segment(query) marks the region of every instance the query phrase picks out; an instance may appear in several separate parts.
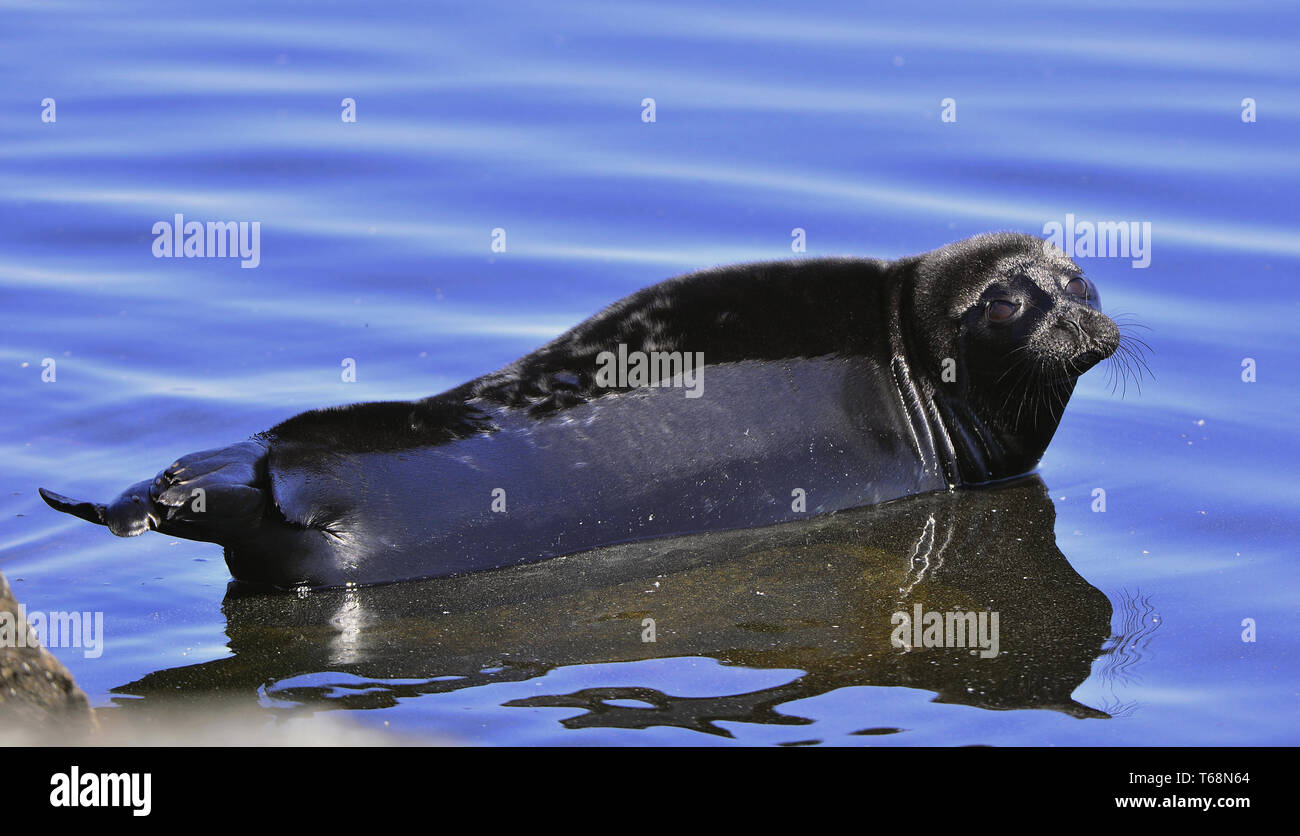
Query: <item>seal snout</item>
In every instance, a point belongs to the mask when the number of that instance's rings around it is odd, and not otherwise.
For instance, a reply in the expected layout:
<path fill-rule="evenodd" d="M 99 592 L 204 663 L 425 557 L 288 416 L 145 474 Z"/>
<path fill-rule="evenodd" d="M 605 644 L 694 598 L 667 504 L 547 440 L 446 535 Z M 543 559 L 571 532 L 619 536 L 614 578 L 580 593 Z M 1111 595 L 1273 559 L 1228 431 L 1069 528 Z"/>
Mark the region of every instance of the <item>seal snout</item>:
<path fill-rule="evenodd" d="M 1062 311 L 1046 329 L 1039 342 L 1041 359 L 1048 365 L 1060 365 L 1072 376 L 1078 376 L 1112 355 L 1119 347 L 1120 333 L 1117 325 L 1107 316 L 1092 308 L 1072 306 L 1070 310 Z"/>
<path fill-rule="evenodd" d="M 1089 308 L 1084 311 L 1078 323 L 1080 331 L 1080 341 L 1083 347 L 1079 357 L 1075 358 L 1074 365 L 1082 372 L 1113 355 L 1120 346 L 1121 335 L 1118 325 L 1109 317 L 1097 310 Z"/>

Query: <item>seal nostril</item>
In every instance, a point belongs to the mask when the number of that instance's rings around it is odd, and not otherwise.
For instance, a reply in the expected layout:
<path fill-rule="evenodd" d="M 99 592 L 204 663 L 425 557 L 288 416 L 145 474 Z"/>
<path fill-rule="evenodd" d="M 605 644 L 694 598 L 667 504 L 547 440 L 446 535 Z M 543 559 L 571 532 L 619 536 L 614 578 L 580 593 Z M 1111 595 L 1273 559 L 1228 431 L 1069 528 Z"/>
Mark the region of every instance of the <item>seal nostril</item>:
<path fill-rule="evenodd" d="M 1072 328 L 1077 336 L 1082 339 L 1085 335 L 1081 326 L 1075 321 L 1067 317 L 1063 317 L 1058 321 L 1058 325 Z"/>

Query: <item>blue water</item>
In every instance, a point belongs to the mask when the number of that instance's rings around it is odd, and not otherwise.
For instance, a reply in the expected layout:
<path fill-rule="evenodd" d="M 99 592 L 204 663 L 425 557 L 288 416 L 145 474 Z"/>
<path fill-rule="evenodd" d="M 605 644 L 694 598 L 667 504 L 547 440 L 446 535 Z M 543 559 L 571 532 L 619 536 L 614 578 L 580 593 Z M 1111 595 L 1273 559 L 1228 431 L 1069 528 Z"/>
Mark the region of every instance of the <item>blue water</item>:
<path fill-rule="evenodd" d="M 588 659 L 500 682 L 423 689 L 352 714 L 358 724 L 478 743 L 718 743 L 1297 744 L 1300 615 L 1295 551 L 1300 354 L 1293 325 L 1300 313 L 1300 114 L 1297 10 L 1286 4 L 1157 2 L 861 5 L 552 3 L 347 4 L 0 2 L 0 364 L 0 567 L 30 610 L 103 611 L 108 642 L 101 657 L 55 648 L 98 707 L 121 706 L 125 686 L 155 673 L 238 659 L 221 604 L 229 577 L 218 548 L 151 534 L 127 542 L 43 506 L 35 488 L 104 499 L 190 451 L 225 445 L 317 405 L 422 397 L 502 366 L 617 298 L 673 274 L 718 264 L 791 257 L 791 229 L 805 229 L 808 253 L 898 257 L 996 228 L 1036 233 L 1066 218 L 1151 223 L 1151 265 L 1137 270 L 1128 258 L 1082 258 L 1106 307 L 1148 327 L 1153 377 L 1113 395 L 1101 369 L 1084 376 L 1040 470 L 1056 509 L 1055 542 L 1076 572 L 1113 602 L 1117 635 L 1126 598 L 1147 599 L 1148 638 L 1119 684 L 1096 667 L 1073 694 L 1083 705 L 1124 707 L 1108 720 L 940 703 L 926 689 L 862 683 L 779 705 L 812 722 L 796 727 L 727 721 L 729 737 L 673 726 L 570 728 L 583 709 L 505 705 L 514 700 L 600 688 L 641 688 L 680 697 L 741 695 L 799 679 L 802 671 L 682 652 L 655 659 Z M 235 259 L 155 259 L 152 225 L 180 213 L 188 219 L 260 221 L 261 266 L 244 270 Z M 296 682 L 352 683 L 326 660 L 317 669 L 269 668 L 254 702 L 273 714 Z M 426 669 L 388 678 L 464 676 L 467 671 Z M 343 98 L 355 98 L 357 122 L 340 120 Z M 342 359 L 356 360 L 356 383 L 341 381 Z M 1244 98 L 1256 100 L 1257 122 L 1242 122 Z M 41 121 L 44 98 L 55 99 L 56 122 Z M 1257 641 L 1242 641 L 1243 619 L 1255 619 Z M 1106 512 L 1092 511 L 1094 489 L 1106 490 Z M 493 229 L 505 230 L 506 252 L 492 251 Z M 655 122 L 642 121 L 644 98 L 655 99 Z M 956 121 L 943 121 L 943 98 L 955 100 Z M 1242 381 L 1244 359 L 1254 360 L 1255 382 Z M 527 653 L 526 637 L 501 653 Z"/>

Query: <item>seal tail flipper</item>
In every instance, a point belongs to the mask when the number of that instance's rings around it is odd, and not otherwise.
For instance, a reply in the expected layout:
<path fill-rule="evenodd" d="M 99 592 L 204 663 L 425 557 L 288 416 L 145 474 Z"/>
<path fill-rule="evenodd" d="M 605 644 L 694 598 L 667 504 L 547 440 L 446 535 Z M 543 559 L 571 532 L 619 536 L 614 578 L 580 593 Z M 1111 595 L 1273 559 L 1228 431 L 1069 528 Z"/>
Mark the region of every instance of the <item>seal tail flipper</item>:
<path fill-rule="evenodd" d="M 225 447 L 183 456 L 154 478 L 132 485 L 107 505 L 74 500 L 42 488 L 39 493 L 52 508 L 104 526 L 117 536 L 135 536 L 152 529 L 172 536 L 224 544 L 238 539 L 256 526 L 262 515 L 267 496 L 265 462 L 268 444 L 258 439 Z"/>

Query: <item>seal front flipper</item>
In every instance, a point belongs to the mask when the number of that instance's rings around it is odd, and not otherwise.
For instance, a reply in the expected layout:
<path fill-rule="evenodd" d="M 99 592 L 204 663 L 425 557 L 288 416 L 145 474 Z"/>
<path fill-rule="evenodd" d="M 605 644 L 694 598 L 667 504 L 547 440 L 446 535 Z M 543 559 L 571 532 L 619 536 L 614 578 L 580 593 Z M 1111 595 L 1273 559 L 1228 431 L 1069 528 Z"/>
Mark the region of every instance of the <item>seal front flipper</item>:
<path fill-rule="evenodd" d="M 261 522 L 266 501 L 266 442 L 255 439 L 226 447 L 183 456 L 154 478 L 132 485 L 107 505 L 74 500 L 42 488 L 39 493 L 51 507 L 88 521 L 104 525 L 116 536 L 136 536 L 149 529 L 187 539 L 225 544 L 238 539 Z"/>

